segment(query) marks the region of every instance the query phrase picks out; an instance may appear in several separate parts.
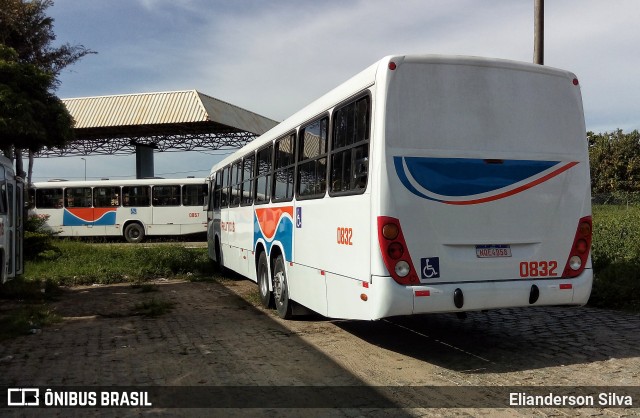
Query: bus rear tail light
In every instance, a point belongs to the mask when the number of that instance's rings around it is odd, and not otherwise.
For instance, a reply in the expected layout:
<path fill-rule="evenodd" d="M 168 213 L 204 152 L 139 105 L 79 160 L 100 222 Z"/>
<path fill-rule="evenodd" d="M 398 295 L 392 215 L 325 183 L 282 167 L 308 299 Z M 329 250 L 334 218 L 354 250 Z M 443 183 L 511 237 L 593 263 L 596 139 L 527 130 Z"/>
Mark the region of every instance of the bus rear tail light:
<path fill-rule="evenodd" d="M 580 219 L 572 247 L 562 277 L 571 278 L 579 276 L 585 269 L 588 258 L 592 240 L 592 216 L 588 216 Z"/>
<path fill-rule="evenodd" d="M 398 219 L 390 217 L 380 216 L 378 219 L 378 233 L 379 243 L 384 263 L 391 276 L 397 283 L 405 285 L 418 284 L 419 280 L 411 259 Z"/>

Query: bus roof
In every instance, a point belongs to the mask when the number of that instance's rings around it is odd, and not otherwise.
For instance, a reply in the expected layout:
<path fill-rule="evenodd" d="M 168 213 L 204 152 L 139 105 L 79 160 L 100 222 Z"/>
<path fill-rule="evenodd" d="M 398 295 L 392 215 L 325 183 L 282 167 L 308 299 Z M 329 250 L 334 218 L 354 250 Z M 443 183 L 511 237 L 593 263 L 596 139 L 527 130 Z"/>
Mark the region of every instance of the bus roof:
<path fill-rule="evenodd" d="M 245 154 L 260 148 L 269 142 L 292 131 L 297 127 L 315 118 L 324 112 L 346 100 L 352 95 L 375 84 L 379 68 L 387 68 L 391 60 L 397 64 L 404 62 L 411 63 L 423 63 L 476 66 L 503 68 L 524 71 L 551 74 L 568 78 L 575 78 L 574 74 L 568 71 L 541 65 L 503 59 L 469 56 L 425 54 L 421 55 L 389 55 L 376 62 L 319 98 L 312 102 L 248 144 L 240 150 L 235 152 L 214 165 L 211 170 L 212 175 L 218 167 L 223 167 L 240 158 Z"/>
<path fill-rule="evenodd" d="M 105 180 L 69 181 L 61 179 L 55 179 L 51 181 L 43 182 L 36 182 L 31 185 L 35 188 L 52 188 L 75 187 L 89 187 L 112 186 L 123 186 L 146 185 L 169 185 L 204 184 L 205 179 L 200 177 L 201 178 L 185 178 L 163 179 L 141 179 L 119 180 Z"/>

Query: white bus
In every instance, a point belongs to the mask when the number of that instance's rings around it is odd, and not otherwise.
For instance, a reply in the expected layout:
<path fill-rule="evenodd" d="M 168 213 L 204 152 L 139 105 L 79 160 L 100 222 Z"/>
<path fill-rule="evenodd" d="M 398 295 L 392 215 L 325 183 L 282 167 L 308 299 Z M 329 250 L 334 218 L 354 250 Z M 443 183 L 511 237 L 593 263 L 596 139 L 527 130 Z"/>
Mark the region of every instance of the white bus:
<path fill-rule="evenodd" d="M 275 305 L 281 317 L 290 317 L 300 305 L 328 317 L 373 320 L 389 316 L 547 305 L 584 305 L 592 287 L 590 183 L 586 134 L 579 83 L 573 73 L 547 67 L 503 60 L 445 56 L 387 56 L 211 168 L 208 241 L 210 257 L 217 263 L 257 282 L 264 305 Z"/>
<path fill-rule="evenodd" d="M 5 283 L 8 279 L 13 278 L 23 273 L 23 242 L 24 224 L 23 219 L 25 206 L 24 203 L 24 184 L 23 179 L 15 175 L 12 162 L 4 156 L 0 156 L 0 284 Z"/>
<path fill-rule="evenodd" d="M 181 179 L 161 179 L 74 181 L 57 180 L 34 183 L 29 190 L 29 202 L 30 214 L 46 217 L 46 226 L 61 237 L 82 237 L 123 236 L 128 242 L 135 243 L 141 242 L 146 236 L 183 235 L 200 233 L 204 235 L 206 231 L 206 212 L 202 209 L 206 198 L 206 184 L 204 178 L 185 178 Z"/>

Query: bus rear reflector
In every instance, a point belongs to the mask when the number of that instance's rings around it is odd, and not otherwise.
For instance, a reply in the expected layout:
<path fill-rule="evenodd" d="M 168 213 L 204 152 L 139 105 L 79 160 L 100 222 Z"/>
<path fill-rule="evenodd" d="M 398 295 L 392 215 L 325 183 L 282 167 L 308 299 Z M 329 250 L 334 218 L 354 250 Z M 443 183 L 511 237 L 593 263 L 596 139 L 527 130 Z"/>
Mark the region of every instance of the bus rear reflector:
<path fill-rule="evenodd" d="M 378 219 L 378 236 L 381 253 L 384 263 L 391 276 L 397 283 L 405 285 L 418 284 L 419 280 L 409 253 L 398 218 L 380 216 Z"/>
<path fill-rule="evenodd" d="M 577 277 L 583 272 L 587 262 L 592 240 L 592 216 L 587 216 L 580 219 L 568 259 L 563 273 L 563 277 L 570 278 Z"/>

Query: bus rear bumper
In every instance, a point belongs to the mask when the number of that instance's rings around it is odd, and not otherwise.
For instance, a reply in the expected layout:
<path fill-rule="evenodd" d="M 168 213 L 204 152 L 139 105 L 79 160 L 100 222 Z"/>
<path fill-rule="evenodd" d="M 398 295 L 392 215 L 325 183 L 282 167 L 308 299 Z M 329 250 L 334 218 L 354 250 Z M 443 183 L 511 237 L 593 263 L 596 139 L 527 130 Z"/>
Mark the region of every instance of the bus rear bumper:
<path fill-rule="evenodd" d="M 399 285 L 390 277 L 372 276 L 372 287 L 379 291 L 378 295 L 385 295 L 376 308 L 373 319 L 391 316 L 426 313 L 453 312 L 534 306 L 567 305 L 581 306 L 588 302 L 593 280 L 593 270 L 586 269 L 580 276 L 570 279 L 514 280 L 483 282 L 465 282 L 410 286 Z"/>

